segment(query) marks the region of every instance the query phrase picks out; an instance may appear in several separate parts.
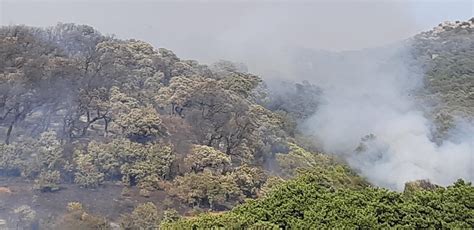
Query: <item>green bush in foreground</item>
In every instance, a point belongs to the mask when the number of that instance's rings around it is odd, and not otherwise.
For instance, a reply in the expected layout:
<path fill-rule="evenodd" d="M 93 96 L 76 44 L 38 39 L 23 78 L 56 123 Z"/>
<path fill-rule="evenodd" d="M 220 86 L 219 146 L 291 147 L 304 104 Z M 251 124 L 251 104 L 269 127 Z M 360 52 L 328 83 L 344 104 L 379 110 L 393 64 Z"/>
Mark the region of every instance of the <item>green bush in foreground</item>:
<path fill-rule="evenodd" d="M 446 188 L 439 187 L 433 190 L 419 190 L 407 194 L 356 184 L 348 172 L 339 167 L 335 167 L 326 171 L 315 169 L 303 172 L 296 178 L 285 182 L 272 189 L 263 199 L 251 200 L 228 212 L 220 214 L 207 213 L 191 218 L 186 218 L 170 223 L 162 223 L 162 229 L 180 229 L 221 227 L 228 228 L 252 228 L 257 229 L 263 226 L 271 229 L 276 227 L 296 229 L 321 228 L 353 228 L 357 227 L 364 228 L 398 227 L 419 228 L 474 228 L 474 188 L 471 183 L 466 183 L 461 180 Z"/>

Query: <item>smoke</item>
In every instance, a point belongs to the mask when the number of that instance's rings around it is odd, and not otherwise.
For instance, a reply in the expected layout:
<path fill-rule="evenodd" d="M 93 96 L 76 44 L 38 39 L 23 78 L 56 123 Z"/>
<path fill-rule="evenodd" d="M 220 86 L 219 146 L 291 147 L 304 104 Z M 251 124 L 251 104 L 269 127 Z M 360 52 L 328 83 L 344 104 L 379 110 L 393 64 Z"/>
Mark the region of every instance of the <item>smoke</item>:
<path fill-rule="evenodd" d="M 0 25 L 21 24 L 46 27 L 61 22 L 70 22 L 90 25 L 105 34 L 111 33 L 125 39 L 131 38 L 143 40 L 151 43 L 156 47 L 162 47 L 170 49 L 182 58 L 198 60 L 202 63 L 210 63 L 222 59 L 227 59 L 247 63 L 251 71 L 270 77 L 269 72 L 280 71 L 288 64 L 281 49 L 292 49 L 296 47 L 330 50 L 351 50 L 382 45 L 405 38 L 439 23 L 443 20 L 454 20 L 460 17 L 468 17 L 472 12 L 462 3 L 417 3 L 410 1 L 337 0 L 333 1 L 322 0 L 308 1 L 304 0 L 284 1 L 186 0 L 174 1 L 138 0 L 132 1 L 110 0 L 0 0 Z M 414 17 L 431 18 L 430 23 L 423 20 L 416 22 Z M 429 12 L 430 7 L 440 9 L 435 12 Z M 418 9 L 416 16 L 412 11 Z M 452 18 L 455 11 L 456 18 Z"/>
<path fill-rule="evenodd" d="M 313 50 L 328 50 L 332 51 L 355 50 L 367 47 L 383 46 L 429 28 L 445 20 L 456 20 L 472 17 L 472 0 L 450 1 L 254 1 L 150 1 L 32 0 L 0 0 L 0 25 L 23 24 L 38 26 L 49 26 L 61 22 L 71 22 L 90 25 L 102 32 L 115 34 L 120 38 L 137 38 L 151 43 L 156 47 L 163 47 L 173 50 L 179 57 L 195 59 L 201 62 L 210 63 L 220 59 L 246 63 L 250 72 L 260 74 L 270 85 L 278 79 L 296 81 L 307 80 L 323 90 L 322 99 L 316 114 L 301 125 L 305 131 L 315 136 L 326 151 L 344 156 L 350 164 L 377 185 L 398 189 L 408 180 L 430 178 L 434 183 L 447 184 L 460 177 L 473 181 L 473 145 L 472 124 L 460 122 L 449 139 L 439 146 L 430 140 L 431 122 L 424 116 L 422 108 L 409 95 L 421 86 L 422 70 L 415 69 L 407 62 L 409 47 L 393 45 L 382 52 L 371 50 L 338 53 Z M 361 138 L 371 134 L 375 136 L 364 141 L 364 151 L 354 151 L 360 146 Z"/>
<path fill-rule="evenodd" d="M 451 134 L 451 139 L 445 141 L 439 146 L 431 140 L 432 122 L 424 116 L 422 107 L 413 98 L 413 92 L 422 87 L 423 72 L 410 64 L 410 46 L 394 45 L 388 49 L 340 54 L 344 58 L 334 59 L 325 62 L 337 62 L 328 68 L 321 65 L 311 80 L 323 89 L 322 102 L 315 114 L 302 125 L 307 133 L 314 135 L 325 151 L 343 156 L 349 164 L 376 185 L 401 190 L 405 182 L 420 179 L 428 179 L 436 184 L 447 185 L 459 178 L 473 181 L 474 177 L 474 125 L 460 121 Z M 338 69 L 331 69 L 336 64 Z"/>

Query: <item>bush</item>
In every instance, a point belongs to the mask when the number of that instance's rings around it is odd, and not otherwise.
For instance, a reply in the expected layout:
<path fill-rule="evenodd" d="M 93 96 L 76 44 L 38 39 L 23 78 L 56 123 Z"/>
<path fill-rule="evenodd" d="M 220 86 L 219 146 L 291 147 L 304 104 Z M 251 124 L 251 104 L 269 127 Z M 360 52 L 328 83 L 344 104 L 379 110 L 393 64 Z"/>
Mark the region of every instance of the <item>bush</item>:
<path fill-rule="evenodd" d="M 74 159 L 76 166 L 75 182 L 86 187 L 96 187 L 102 183 L 106 178 L 113 179 L 121 178 L 124 183 L 128 185 L 134 185 L 138 184 L 145 188 L 150 189 L 154 187 L 158 187 L 159 180 L 164 179 L 170 174 L 171 166 L 174 159 L 174 154 L 170 146 L 156 143 L 148 143 L 144 144 L 132 142 L 127 139 L 116 139 L 107 143 L 101 143 L 93 141 L 89 143 L 85 151 L 78 150 Z"/>
<path fill-rule="evenodd" d="M 244 165 L 237 168 L 233 171 L 231 175 L 232 175 L 233 179 L 239 188 L 246 197 L 250 197 L 255 198 L 263 184 L 267 181 L 267 176 L 263 170 L 259 168 L 253 167 L 246 165 Z"/>
<path fill-rule="evenodd" d="M 41 134 L 39 138 L 35 139 L 30 138 L 26 138 L 10 144 L 11 145 L 0 144 L 0 153 L 2 153 L 0 160 L 0 170 L 7 174 L 12 174 L 16 175 L 19 171 L 23 177 L 34 178 L 38 176 L 41 172 L 52 171 L 61 171 L 67 163 L 63 156 L 63 148 L 57 137 L 56 133 L 52 131 L 48 131 Z"/>
<path fill-rule="evenodd" d="M 191 171 L 196 172 L 196 173 L 201 172 L 206 169 L 216 172 L 217 174 L 221 174 L 225 172 L 229 168 L 231 160 L 229 156 L 222 152 L 211 147 L 207 146 L 199 145 L 195 145 L 192 149 L 192 153 L 185 157 L 185 164 L 189 167 Z"/>
<path fill-rule="evenodd" d="M 207 170 L 203 171 L 205 172 L 197 173 L 192 172 L 176 178 L 173 182 L 173 186 L 170 187 L 168 191 L 170 194 L 175 196 L 187 204 L 193 206 L 204 207 L 208 207 L 211 209 L 215 209 L 222 206 L 226 207 L 242 200 L 242 193 L 231 176 L 227 175 L 217 175 Z"/>
<path fill-rule="evenodd" d="M 0 171 L 2 174 L 9 175 L 20 175 L 23 161 L 19 152 L 20 151 L 16 151 L 15 145 L 12 144 L 8 145 L 4 144 L 0 144 Z"/>
<path fill-rule="evenodd" d="M 78 229 L 85 230 L 107 230 L 111 229 L 110 225 L 106 218 L 97 215 L 93 215 L 86 212 L 83 208 L 82 204 L 78 202 L 70 202 L 67 206 L 67 213 L 60 217 L 56 223 L 52 227 L 52 229 L 63 230 L 74 230 Z"/>
<path fill-rule="evenodd" d="M 276 159 L 278 163 L 280 170 L 280 174 L 284 177 L 293 177 L 296 173 L 297 169 L 308 169 L 319 166 L 320 167 L 324 167 L 334 165 L 333 159 L 329 156 L 318 153 L 314 153 L 307 151 L 299 146 L 292 143 L 288 143 L 290 150 L 290 152 L 286 154 L 284 153 L 280 153 L 276 154 Z"/>
<path fill-rule="evenodd" d="M 36 211 L 31 208 L 30 206 L 26 205 L 22 205 L 13 210 L 15 211 L 14 212 L 17 216 L 18 217 L 17 228 L 23 226 L 25 229 L 29 227 L 35 221 L 36 217 Z"/>
<path fill-rule="evenodd" d="M 266 196 L 261 199 L 249 201 L 236 207 L 232 211 L 222 214 L 203 214 L 194 218 L 185 218 L 172 223 L 166 223 L 162 225 L 163 229 L 184 228 L 203 228 L 207 229 L 219 227 L 230 228 L 249 228 L 264 226 L 269 228 L 292 229 L 334 228 L 365 228 L 369 229 L 388 228 L 448 228 L 465 229 L 474 227 L 474 207 L 472 201 L 472 194 L 474 194 L 474 188 L 471 183 L 466 183 L 461 180 L 446 188 L 437 187 L 430 190 L 423 190 L 413 191 L 408 195 L 379 188 L 359 186 L 355 187 L 351 180 L 343 179 L 349 175 L 339 169 L 334 168 L 327 171 L 307 171 L 301 174 L 296 178 L 278 185 L 278 189 L 271 190 Z"/>
<path fill-rule="evenodd" d="M 141 204 L 136 207 L 131 214 L 126 215 L 122 216 L 121 223 L 121 227 L 126 230 L 139 229 L 158 229 L 159 224 L 161 217 L 156 206 L 153 203 L 149 202 L 147 203 Z"/>
<path fill-rule="evenodd" d="M 77 166 L 76 167 L 77 172 L 75 174 L 74 182 L 84 187 L 89 188 L 95 188 L 102 184 L 104 180 L 104 174 L 98 171 L 97 167 L 93 163 L 93 156 L 84 154 L 80 154 L 75 156 L 74 160 Z"/>
<path fill-rule="evenodd" d="M 174 209 L 168 209 L 164 211 L 163 216 L 161 223 L 164 223 L 173 222 L 177 221 L 181 219 L 181 217 L 178 212 Z"/>
<path fill-rule="evenodd" d="M 58 185 L 60 180 L 60 172 L 58 171 L 44 171 L 46 172 L 41 172 L 37 179 L 36 178 L 34 188 L 41 191 L 42 192 L 54 192 L 59 190 L 60 189 Z"/>

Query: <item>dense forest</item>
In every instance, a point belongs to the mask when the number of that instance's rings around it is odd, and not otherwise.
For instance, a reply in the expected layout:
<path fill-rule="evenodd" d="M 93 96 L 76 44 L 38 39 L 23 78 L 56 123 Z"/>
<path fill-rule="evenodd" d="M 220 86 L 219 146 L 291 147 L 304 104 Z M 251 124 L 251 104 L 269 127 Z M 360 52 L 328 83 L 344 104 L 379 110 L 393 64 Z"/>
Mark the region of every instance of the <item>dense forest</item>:
<path fill-rule="evenodd" d="M 172 51 L 162 48 L 156 49 L 146 42 L 135 40 L 123 40 L 103 34 L 88 25 L 59 24 L 53 27 L 6 26 L 0 28 L 0 155 L 0 225 L 18 229 L 141 229 L 246 228 L 265 229 L 349 227 L 371 228 L 390 227 L 431 228 L 474 228 L 474 186 L 461 178 L 445 188 L 423 180 L 407 182 L 403 193 L 375 186 L 348 166 L 343 159 L 321 151 L 321 147 L 299 129 L 299 124 L 315 113 L 320 102 L 321 88 L 309 82 L 287 83 L 284 91 L 271 88 L 259 76 L 249 73 L 245 66 L 227 61 L 204 65 L 192 60 L 181 60 Z M 411 47 L 414 60 L 425 69 L 424 88 L 415 93 L 418 100 L 429 105 L 426 114 L 437 124 L 432 137 L 439 143 L 447 137 L 456 117 L 472 121 L 474 114 L 474 18 L 468 21 L 443 24 L 406 41 Z"/>

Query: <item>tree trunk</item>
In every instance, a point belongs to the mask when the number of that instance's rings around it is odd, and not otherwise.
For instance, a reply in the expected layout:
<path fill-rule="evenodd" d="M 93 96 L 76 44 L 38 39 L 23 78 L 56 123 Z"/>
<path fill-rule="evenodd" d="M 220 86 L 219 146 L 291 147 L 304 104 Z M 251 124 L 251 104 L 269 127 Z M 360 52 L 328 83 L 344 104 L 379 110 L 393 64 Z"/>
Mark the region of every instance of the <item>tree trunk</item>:
<path fill-rule="evenodd" d="M 10 124 L 6 134 L 6 138 L 5 143 L 6 144 L 8 145 L 9 143 L 12 130 L 13 130 L 14 122 L 10 122 L 12 123 Z"/>
<path fill-rule="evenodd" d="M 175 107 L 175 103 L 171 103 L 171 111 L 170 115 L 174 115 L 176 113 L 174 111 Z"/>
<path fill-rule="evenodd" d="M 108 124 L 109 122 L 107 118 L 104 118 L 105 125 L 104 130 L 104 137 L 107 137 L 108 133 Z"/>

